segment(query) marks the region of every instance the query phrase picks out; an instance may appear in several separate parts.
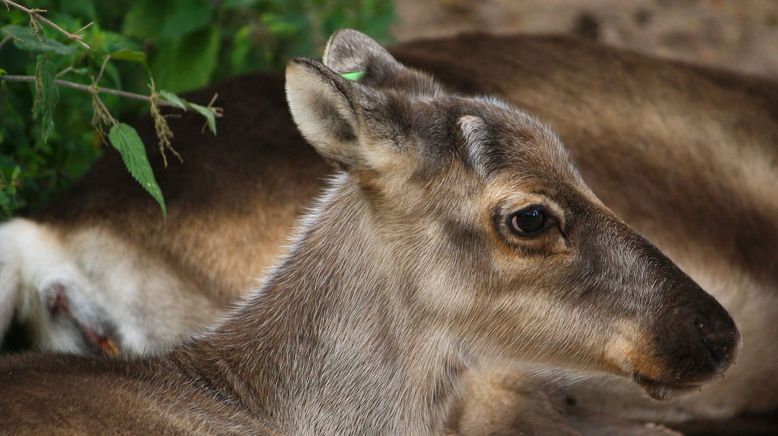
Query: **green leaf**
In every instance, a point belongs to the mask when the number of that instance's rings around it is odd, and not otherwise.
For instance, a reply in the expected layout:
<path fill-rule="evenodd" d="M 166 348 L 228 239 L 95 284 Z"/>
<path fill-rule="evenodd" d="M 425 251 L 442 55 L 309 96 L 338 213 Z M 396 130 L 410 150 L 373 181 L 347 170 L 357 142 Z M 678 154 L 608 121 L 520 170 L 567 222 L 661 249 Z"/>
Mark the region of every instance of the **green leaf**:
<path fill-rule="evenodd" d="M 206 118 L 209 129 L 215 135 L 217 135 L 215 114 L 207 107 L 193 103 L 181 98 L 175 94 L 164 90 L 159 91 L 159 93 L 164 100 L 169 102 L 186 111 L 186 110 L 191 109 Z"/>
<path fill-rule="evenodd" d="M 7 74 L 7 71 L 4 69 L 0 68 L 0 76 L 3 76 Z"/>
<path fill-rule="evenodd" d="M 17 186 L 20 182 L 20 167 L 16 165 L 11 174 L 9 179 L 6 178 L 5 171 L 0 171 L 0 207 L 5 218 L 12 216 L 14 210 L 21 206 L 17 193 Z"/>
<path fill-rule="evenodd" d="M 3 218 L 9 217 L 12 215 L 11 200 L 10 195 L 5 192 L 4 188 L 0 187 L 0 208 L 3 212 Z"/>
<path fill-rule="evenodd" d="M 127 13 L 123 26 L 123 32 L 130 36 L 160 40 L 169 40 L 185 36 L 193 32 L 206 28 L 212 22 L 213 8 L 212 2 L 204 0 L 135 0 Z"/>
<path fill-rule="evenodd" d="M 233 35 L 232 38 L 231 49 L 228 55 L 230 66 L 232 70 L 232 74 L 237 73 L 242 73 L 247 71 L 247 59 L 255 54 L 251 51 L 255 48 L 252 45 L 253 26 L 249 25 L 241 26 Z"/>
<path fill-rule="evenodd" d="M 224 0 L 223 5 L 224 9 L 230 9 L 245 8 L 253 6 L 260 1 L 258 0 Z"/>
<path fill-rule="evenodd" d="M 155 0 L 138 0 L 133 2 L 126 14 L 122 28 L 122 33 L 130 37 L 149 38 L 157 39 L 159 35 L 159 30 L 162 26 L 165 18 L 169 13 L 169 6 L 168 2 Z"/>
<path fill-rule="evenodd" d="M 290 37 L 295 35 L 300 29 L 299 23 L 294 20 L 287 17 L 272 13 L 263 13 L 260 17 L 260 21 L 269 31 L 272 35 L 280 37 Z"/>
<path fill-rule="evenodd" d="M 343 73 L 340 76 L 350 81 L 358 81 L 365 75 L 365 71 L 355 71 L 351 72 Z"/>
<path fill-rule="evenodd" d="M 141 51 L 133 50 L 123 48 L 114 52 L 110 54 L 111 60 L 119 60 L 132 62 L 139 63 L 146 63 L 146 57 L 145 53 Z"/>
<path fill-rule="evenodd" d="M 212 11 L 212 2 L 201 0 L 175 0 L 172 13 L 165 20 L 160 32 L 160 39 L 170 39 L 180 37 L 190 33 L 207 27 L 211 23 Z"/>
<path fill-rule="evenodd" d="M 98 18 L 94 0 L 70 0 L 65 2 L 60 2 L 57 7 L 59 13 L 66 14 L 70 16 L 78 17 L 92 21 L 96 21 Z"/>
<path fill-rule="evenodd" d="M 159 93 L 163 100 L 167 101 L 186 111 L 187 110 L 187 106 L 185 101 L 175 94 L 164 90 L 161 90 Z"/>
<path fill-rule="evenodd" d="M 41 134 L 44 144 L 48 139 L 48 137 L 54 127 L 53 116 L 54 111 L 59 99 L 59 90 L 56 85 L 55 80 L 55 72 L 53 66 L 44 55 L 38 55 L 37 59 L 35 75 L 35 97 L 32 111 L 34 118 L 41 121 Z"/>
<path fill-rule="evenodd" d="M 219 59 L 218 53 L 220 44 L 219 29 L 215 27 L 202 31 L 196 32 L 174 40 L 161 42 L 151 62 L 151 69 L 156 82 L 159 88 L 177 92 L 202 87 L 208 83 Z"/>
<path fill-rule="evenodd" d="M 126 167 L 132 176 L 157 202 L 161 207 L 163 215 L 166 216 L 166 208 L 164 198 L 155 178 L 143 144 L 139 136 L 134 128 L 124 123 L 120 123 L 112 127 L 109 132 L 109 139 L 114 148 L 118 150 L 123 160 Z"/>
<path fill-rule="evenodd" d="M 16 46 L 21 50 L 41 52 L 53 52 L 62 55 L 67 55 L 73 53 L 74 48 L 60 43 L 58 41 L 52 40 L 40 35 L 36 35 L 28 26 L 7 25 L 1 29 L 6 34 L 12 37 Z"/>
<path fill-rule="evenodd" d="M 215 115 L 211 110 L 204 106 L 200 105 L 194 103 L 186 102 L 187 106 L 201 115 L 206 118 L 209 128 L 215 136 L 217 133 Z"/>

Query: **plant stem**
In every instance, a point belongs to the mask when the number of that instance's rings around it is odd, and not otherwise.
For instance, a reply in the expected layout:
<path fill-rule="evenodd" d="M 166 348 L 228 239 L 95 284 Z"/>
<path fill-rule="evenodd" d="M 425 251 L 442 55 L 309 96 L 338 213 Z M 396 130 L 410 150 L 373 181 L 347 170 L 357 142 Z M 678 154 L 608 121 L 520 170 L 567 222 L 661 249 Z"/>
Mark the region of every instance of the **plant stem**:
<path fill-rule="evenodd" d="M 63 29 L 55 23 L 40 14 L 38 10 L 30 9 L 22 5 L 16 3 L 10 0 L 0 0 L 4 4 L 8 7 L 9 6 L 13 7 L 26 13 L 30 16 L 32 20 L 38 20 L 61 33 L 69 39 L 78 43 L 87 49 L 91 49 L 89 45 L 82 41 L 82 36 L 80 35 L 71 33 Z"/>
<path fill-rule="evenodd" d="M 149 102 L 151 102 L 151 97 L 144 95 L 115 89 L 100 87 L 99 86 L 94 88 L 98 93 L 114 95 L 127 98 Z M 60 86 L 91 93 L 94 89 L 89 85 L 82 84 L 59 79 L 55 79 L 55 83 Z M 35 76 L 15 75 L 6 75 L 4 76 L 0 76 L 0 81 L 23 82 L 35 82 Z M 168 107 L 174 107 L 178 108 L 178 106 L 164 100 L 157 100 L 157 104 Z"/>

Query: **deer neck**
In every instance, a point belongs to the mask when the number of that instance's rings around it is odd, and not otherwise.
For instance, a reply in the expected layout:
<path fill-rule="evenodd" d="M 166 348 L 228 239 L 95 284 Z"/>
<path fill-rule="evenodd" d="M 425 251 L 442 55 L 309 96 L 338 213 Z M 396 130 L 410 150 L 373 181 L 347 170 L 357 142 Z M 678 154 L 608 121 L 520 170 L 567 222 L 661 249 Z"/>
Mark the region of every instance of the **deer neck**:
<path fill-rule="evenodd" d="M 347 175 L 341 175 L 313 213 L 306 218 L 292 248 L 269 275 L 262 288 L 209 339 L 212 362 L 217 354 L 222 379 L 228 379 L 243 403 L 255 412 L 269 417 L 282 431 L 290 434 L 377 433 L 406 434 L 442 432 L 447 408 L 458 398 L 460 373 L 465 367 L 465 351 L 452 337 L 411 307 L 416 280 L 405 272 L 377 235 L 373 215 L 359 188 Z"/>

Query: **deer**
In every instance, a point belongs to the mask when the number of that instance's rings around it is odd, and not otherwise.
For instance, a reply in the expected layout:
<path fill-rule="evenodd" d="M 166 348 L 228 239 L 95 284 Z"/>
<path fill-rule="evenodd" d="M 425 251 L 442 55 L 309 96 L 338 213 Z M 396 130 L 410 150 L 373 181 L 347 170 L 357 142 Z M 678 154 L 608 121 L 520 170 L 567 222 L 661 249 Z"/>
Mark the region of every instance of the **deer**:
<path fill-rule="evenodd" d="M 710 384 L 700 391 L 666 402 L 651 401 L 631 386 L 608 376 L 575 380 L 563 389 L 576 404 L 632 419 L 678 422 L 695 419 L 723 419 L 744 413 L 763 413 L 778 410 L 778 387 L 775 383 L 778 332 L 773 326 L 778 314 L 775 291 L 778 287 L 778 202 L 774 186 L 778 183 L 776 139 L 778 135 L 778 84 L 775 80 L 660 59 L 564 36 L 508 36 L 469 35 L 452 38 L 412 42 L 394 50 L 401 61 L 430 72 L 450 86 L 463 92 L 495 94 L 541 117 L 560 135 L 586 182 L 610 209 L 650 240 L 729 310 L 745 338 L 743 352 L 725 379 Z M 501 391 L 516 381 L 515 370 L 504 371 L 505 382 L 494 381 Z M 472 410 L 475 428 L 488 410 L 482 403 Z M 496 416 L 509 400 L 495 395 Z"/>
<path fill-rule="evenodd" d="M 165 352 L 215 322 L 232 302 L 240 300 L 279 251 L 295 219 L 323 186 L 321 182 L 332 170 L 302 139 L 284 108 L 283 79 L 273 74 L 253 74 L 186 96 L 193 101 L 208 101 L 214 93 L 223 96 L 228 113 L 246 112 L 246 117 L 222 119 L 219 137 L 200 136 L 197 118 L 190 116 L 169 118 L 176 132 L 176 145 L 185 157 L 185 164 L 164 168 L 159 155 L 147 150 L 166 196 L 170 217 L 164 220 L 124 173 L 122 160 L 106 153 L 74 187 L 41 212 L 0 225 L 0 253 L 5 260 L 2 266 L 4 305 L 14 313 L 16 326 L 7 337 L 7 349 L 30 348 L 52 352 L 134 357 Z M 523 380 L 524 392 L 532 391 L 531 400 L 516 405 L 515 382 L 507 392 L 503 386 L 489 384 L 490 372 L 467 384 L 490 399 L 482 402 L 476 393 L 468 393 L 466 421 L 462 426 L 455 411 L 448 416 L 449 430 L 473 434 L 489 428 L 483 420 L 468 418 L 482 405 L 519 421 L 519 430 L 578 435 L 581 423 L 571 425 L 554 398 L 530 380 Z M 154 132 L 150 122 L 136 126 L 147 144 L 153 144 Z M 512 401 L 510 407 L 498 411 L 492 404 L 496 398 Z M 614 425 L 622 432 L 637 426 L 630 422 L 618 421 Z M 601 430 L 604 422 L 582 423 Z M 489 418 L 502 429 L 505 420 Z M 249 161 L 251 172 L 238 170 Z M 197 306 L 190 303 L 204 297 L 204 303 Z M 504 426 L 511 432 L 516 426 L 509 422 Z M 240 216 L 224 223 L 224 216 Z M 46 253 L 47 262 L 41 262 L 40 253 Z M 19 339 L 19 330 L 30 336 Z M 208 275 L 216 268 L 221 274 Z"/>
<path fill-rule="evenodd" d="M 771 161 L 770 133 L 776 130 L 769 108 L 777 87 L 769 80 L 659 60 L 566 37 L 498 36 L 476 35 L 406 44 L 392 49 L 397 58 L 443 77 L 447 85 L 468 93 L 495 93 L 544 117 L 562 136 L 578 168 L 605 203 L 664 250 L 729 309 L 750 342 L 727 378 L 676 400 L 661 403 L 647 400 L 632 385 L 615 381 L 583 383 L 564 388 L 579 404 L 601 408 L 634 419 L 669 421 L 728 418 L 738 413 L 768 411 L 777 405 L 771 376 L 775 342 L 771 326 L 776 316 L 771 299 L 771 243 L 770 196 L 760 195 L 761 186 L 771 186 L 770 180 L 742 182 L 771 174 L 753 159 L 710 159 L 737 153 L 741 142 L 762 146 L 750 149 Z M 107 154 L 67 196 L 23 224 L 8 222 L 0 255 L 7 256 L 43 252 L 64 252 L 88 268 L 90 284 L 61 273 L 56 287 L 42 286 L 26 273 L 36 270 L 79 271 L 71 261 L 12 272 L 22 258 L 5 261 L 1 296 L 15 298 L 13 286 L 21 283 L 25 312 L 16 312 L 19 319 L 36 314 L 43 325 L 32 328 L 44 350 L 49 346 L 47 327 L 58 327 L 54 344 L 73 343 L 78 353 L 97 349 L 135 353 L 161 352 L 202 328 L 251 285 L 252 278 L 270 262 L 299 211 L 319 187 L 318 179 L 330 171 L 313 152 L 302 146 L 289 121 L 278 115 L 282 102 L 279 78 L 264 75 L 241 78 L 218 87 L 219 94 L 237 103 L 231 112 L 256 113 L 255 117 L 233 124 L 228 116 L 218 142 L 177 127 L 179 146 L 186 145 L 187 164 L 162 171 L 161 161 L 154 164 L 165 192 L 172 190 L 172 219 L 160 220 L 157 211 L 124 179 L 120 161 Z M 479 371 L 485 374 L 471 374 L 467 397 L 482 399 L 469 401 L 457 417 L 463 429 L 488 432 L 485 421 L 501 422 L 527 405 L 518 371 Z M 712 231 L 701 232 L 681 215 L 669 216 L 662 211 L 684 207 L 690 217 L 696 207 L 715 212 L 707 214 L 711 229 L 737 220 L 737 209 L 726 208 L 734 197 L 739 203 L 759 201 L 739 230 L 747 244 L 734 245 L 729 234 Z M 71 293 L 70 311 L 29 311 L 39 297 L 27 291 L 42 292 L 43 308 L 50 289 L 57 290 L 58 302 Z M 179 281 L 173 298 L 144 302 L 144 289 L 155 282 L 151 267 L 166 271 L 160 282 L 169 284 L 148 294 L 165 296 L 175 279 Z M 133 278 L 113 295 L 77 298 L 82 289 L 110 293 L 113 285 L 102 280 L 113 275 Z M 188 301 L 215 290 L 220 292 L 207 298 L 218 310 L 205 304 L 199 306 L 213 315 L 197 314 L 191 304 L 182 317 L 177 301 Z M 247 162 L 253 162 L 252 181 L 246 185 L 233 175 Z M 653 128 L 633 128 L 668 111 L 673 118 Z M 736 171 L 749 176 L 727 180 L 726 190 L 711 174 Z M 57 238 L 37 236 L 39 243 L 21 243 L 24 228 Z M 680 150 L 689 150 L 683 160 L 659 160 L 655 156 Z M 75 317 L 72 312 L 113 314 L 120 321 L 97 317 Z M 711 113 L 705 129 L 689 129 L 699 121 L 696 114 Z M 219 225 L 226 210 L 243 219 Z M 748 265 L 750 272 L 738 267 L 737 259 L 764 259 Z M 608 111 L 604 101 L 618 102 L 618 117 Z M 215 237 L 232 236 L 220 252 Z M 268 144 L 261 131 L 268 129 L 276 140 Z M 268 191 L 241 190 L 249 185 L 269 187 Z M 732 130 L 730 116 L 747 129 Z M 257 143 L 239 147 L 246 134 Z M 198 96 L 206 101 L 214 91 L 208 90 Z M 95 262 L 108 258 L 122 258 L 122 262 Z M 15 304 L 4 301 L 0 309 L 12 309 Z M 235 208 L 255 200 L 259 206 Z M 661 184 L 668 186 L 663 190 L 646 188 Z M 101 336 L 98 331 L 113 331 L 112 336 Z M 217 179 L 204 190 L 197 186 Z M 148 310 L 138 319 L 139 306 Z M 190 323 L 170 324 L 177 318 Z M 584 106 L 588 111 L 568 112 Z M 459 47 L 470 47 L 463 56 Z M 129 342 L 124 337 L 145 339 Z M 685 112 L 677 107 L 695 107 Z"/>
<path fill-rule="evenodd" d="M 356 31 L 339 31 L 328 42 L 323 63 L 303 58 L 294 59 L 286 70 L 286 94 L 292 118 L 302 134 L 321 156 L 339 168 L 312 210 L 302 218 L 291 246 L 276 262 L 258 287 L 214 326 L 170 352 L 143 358 L 110 360 L 75 356 L 25 355 L 6 357 L 0 362 L 1 424 L 4 429 L 98 431 L 118 428 L 133 432 L 233 432 L 311 434 L 369 433 L 412 434 L 444 432 L 448 407 L 461 395 L 463 371 L 477 364 L 479 356 L 553 363 L 574 368 L 606 371 L 632 379 L 654 398 L 666 399 L 719 377 L 733 363 L 741 335 L 726 310 L 655 247 L 611 212 L 591 191 L 572 164 L 560 139 L 539 120 L 496 98 L 465 96 L 447 92 L 430 76 L 402 65 L 376 42 Z M 359 70 L 358 81 L 341 76 Z"/>

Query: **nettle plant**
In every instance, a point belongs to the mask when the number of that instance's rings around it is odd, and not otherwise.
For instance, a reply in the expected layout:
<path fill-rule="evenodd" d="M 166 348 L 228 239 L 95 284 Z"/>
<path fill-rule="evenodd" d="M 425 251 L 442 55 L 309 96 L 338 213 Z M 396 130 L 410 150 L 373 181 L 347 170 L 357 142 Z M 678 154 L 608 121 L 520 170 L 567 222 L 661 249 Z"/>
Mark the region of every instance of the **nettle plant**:
<path fill-rule="evenodd" d="M 182 99 L 177 93 L 207 85 L 211 82 L 251 71 L 282 68 L 290 57 L 314 55 L 323 49 L 327 35 L 342 27 L 359 28 L 381 40 L 386 38 L 393 16 L 391 0 L 143 0 L 102 2 L 98 0 L 40 0 L 36 1 L 0 0 L 0 199 L 0 216 L 36 209 L 83 173 L 108 144 L 120 153 L 129 172 L 166 212 L 164 197 L 156 181 L 144 145 L 134 128 L 120 120 L 131 120 L 148 110 L 155 124 L 158 147 L 165 161 L 184 158 L 175 151 L 173 135 L 162 112 L 194 111 L 204 116 L 204 128 L 216 135 L 216 119 L 222 115 L 215 98 L 199 104 Z"/>
<path fill-rule="evenodd" d="M 98 43 L 93 47 L 86 40 L 84 31 L 95 24 L 91 22 L 75 31 L 70 32 L 46 17 L 43 10 L 28 7 L 10 0 L 0 0 L 9 12 L 13 9 L 27 16 L 27 25 L 12 23 L 2 27 L 1 46 L 11 42 L 19 50 L 28 53 L 28 57 L 34 57 L 34 70 L 32 74 L 10 74 L 4 69 L 0 69 L 0 77 L 5 88 L 7 82 L 31 82 L 34 90 L 32 116 L 37 121 L 40 140 L 31 151 L 46 145 L 55 128 L 54 115 L 60 99 L 60 88 L 66 88 L 86 93 L 90 100 L 92 115 L 90 123 L 101 143 L 110 143 L 120 154 L 130 174 L 160 205 L 162 213 L 166 214 L 164 197 L 156 181 L 142 141 L 134 128 L 119 121 L 111 112 L 101 96 L 110 95 L 148 102 L 158 139 L 159 149 L 167 165 L 166 151 L 181 159 L 171 143 L 173 134 L 160 110 L 160 105 L 199 112 L 205 119 L 212 133 L 216 135 L 216 117 L 221 116 L 221 110 L 212 103 L 205 106 L 189 102 L 171 92 L 157 89 L 144 51 L 116 47 L 116 43 Z M 147 76 L 148 89 L 146 95 L 101 86 L 110 64 L 117 61 L 136 63 Z M 0 206 L 9 215 L 13 208 L 18 206 L 17 190 L 22 175 L 21 166 L 15 165 L 9 177 L 4 174 L 0 182 Z M 55 34 L 68 41 L 67 45 L 57 40 Z M 81 78 L 81 82 L 70 80 L 70 76 Z M 9 104 L 7 100 L 4 104 L 4 114 Z M 118 70 L 112 69 L 114 77 L 118 75 Z"/>

